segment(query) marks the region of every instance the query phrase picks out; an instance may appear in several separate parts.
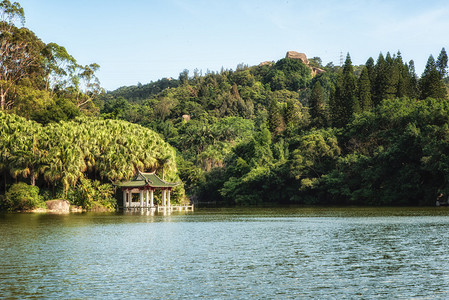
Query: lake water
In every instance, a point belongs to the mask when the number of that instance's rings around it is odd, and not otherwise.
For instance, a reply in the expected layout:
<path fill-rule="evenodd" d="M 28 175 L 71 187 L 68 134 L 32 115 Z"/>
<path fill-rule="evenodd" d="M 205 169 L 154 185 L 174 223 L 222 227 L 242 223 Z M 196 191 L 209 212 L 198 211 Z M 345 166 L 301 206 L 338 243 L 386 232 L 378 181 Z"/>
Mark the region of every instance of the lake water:
<path fill-rule="evenodd" d="M 0 298 L 14 299 L 33 298 L 60 299 L 202 299 L 300 299 L 305 298 L 328 299 L 449 299 L 449 208 L 263 208 L 205 209 L 187 213 L 173 213 L 169 215 L 151 215 L 112 213 L 93 213 L 62 215 L 40 214 L 0 214 Z"/>

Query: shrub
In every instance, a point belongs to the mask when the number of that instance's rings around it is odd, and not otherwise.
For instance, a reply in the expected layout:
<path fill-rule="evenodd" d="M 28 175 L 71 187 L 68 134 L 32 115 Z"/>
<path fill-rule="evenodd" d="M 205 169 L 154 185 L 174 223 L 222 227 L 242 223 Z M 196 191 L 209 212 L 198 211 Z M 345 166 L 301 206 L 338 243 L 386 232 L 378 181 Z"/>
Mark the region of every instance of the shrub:
<path fill-rule="evenodd" d="M 13 185 L 11 187 L 6 193 L 1 204 L 1 207 L 6 210 L 11 211 L 29 210 L 41 207 L 45 207 L 45 204 L 42 198 L 39 194 L 39 187 L 29 185 L 25 183 L 21 182 Z"/>
<path fill-rule="evenodd" d="M 68 199 L 71 203 L 82 207 L 86 209 L 100 209 L 113 210 L 117 201 L 114 197 L 114 187 L 110 184 L 102 184 L 96 180 L 92 180 L 85 178 L 81 178 L 78 182 L 76 186 L 68 195 Z"/>

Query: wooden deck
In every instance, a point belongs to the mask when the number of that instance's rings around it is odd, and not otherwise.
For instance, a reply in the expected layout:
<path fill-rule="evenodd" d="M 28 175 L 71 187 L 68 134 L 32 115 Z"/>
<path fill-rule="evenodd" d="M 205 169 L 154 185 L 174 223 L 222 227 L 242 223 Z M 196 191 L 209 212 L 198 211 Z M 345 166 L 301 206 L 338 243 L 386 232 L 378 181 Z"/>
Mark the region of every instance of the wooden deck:
<path fill-rule="evenodd" d="M 177 205 L 165 206 L 161 206 L 157 205 L 159 206 L 152 206 L 154 207 L 146 206 L 141 206 L 123 207 L 119 207 L 119 210 L 128 211 L 153 211 L 162 212 L 183 211 L 194 211 L 194 205 Z"/>

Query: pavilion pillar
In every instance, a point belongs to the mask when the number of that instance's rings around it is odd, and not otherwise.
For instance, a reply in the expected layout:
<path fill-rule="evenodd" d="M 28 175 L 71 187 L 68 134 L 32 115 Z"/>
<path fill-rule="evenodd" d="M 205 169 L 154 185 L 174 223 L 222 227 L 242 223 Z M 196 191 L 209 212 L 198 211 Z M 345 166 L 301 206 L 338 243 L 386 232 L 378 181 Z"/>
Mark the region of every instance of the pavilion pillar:
<path fill-rule="evenodd" d="M 164 206 L 165 208 L 166 204 L 166 191 L 164 188 L 162 191 L 162 206 Z"/>
<path fill-rule="evenodd" d="M 126 207 L 127 195 L 127 190 L 123 190 L 123 205 L 124 209 Z"/>
<path fill-rule="evenodd" d="M 152 188 L 150 191 L 150 207 L 154 207 L 154 193 Z"/>
<path fill-rule="evenodd" d="M 143 190 L 140 190 L 139 195 L 140 193 L 140 206 L 142 209 L 143 205 Z"/>
<path fill-rule="evenodd" d="M 170 199 L 171 201 L 170 196 L 170 189 L 168 189 L 167 192 L 167 198 L 169 208 L 171 206 L 171 202 Z"/>
<path fill-rule="evenodd" d="M 149 192 L 147 188 L 145 191 L 145 204 L 148 209 L 149 203 Z"/>

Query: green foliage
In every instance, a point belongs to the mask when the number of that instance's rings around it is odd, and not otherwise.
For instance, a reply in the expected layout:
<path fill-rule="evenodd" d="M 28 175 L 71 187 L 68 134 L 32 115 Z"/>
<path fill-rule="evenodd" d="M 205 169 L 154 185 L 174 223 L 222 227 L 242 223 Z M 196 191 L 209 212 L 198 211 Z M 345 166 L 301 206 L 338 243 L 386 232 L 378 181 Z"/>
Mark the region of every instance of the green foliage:
<path fill-rule="evenodd" d="M 306 88 L 312 78 L 311 69 L 302 63 L 302 61 L 288 58 L 285 58 L 278 61 L 274 66 L 266 75 L 265 79 L 265 83 L 270 83 L 270 86 L 273 91 L 278 90 L 286 89 L 292 91 L 298 91 L 299 89 Z"/>
<path fill-rule="evenodd" d="M 156 95 L 168 88 L 175 88 L 179 86 L 179 81 L 171 78 L 164 78 L 157 81 L 142 85 L 143 84 L 139 84 L 132 86 L 126 86 L 122 87 L 110 92 L 103 96 L 102 100 L 106 103 L 114 99 L 119 98 L 123 98 L 130 102 L 135 103 L 140 103 L 154 95 Z"/>
<path fill-rule="evenodd" d="M 442 48 L 442 49 L 437 59 L 436 65 L 438 70 L 442 77 L 445 77 L 447 73 L 448 63 L 448 57 L 445 48 Z"/>
<path fill-rule="evenodd" d="M 335 169 L 324 177 L 325 187 L 333 196 L 336 201 L 348 203 L 378 205 L 433 204 L 438 192 L 448 193 L 447 178 L 447 159 L 443 152 L 447 150 L 447 137 L 449 102 L 431 99 L 419 102 L 405 98 L 385 101 L 378 107 L 374 113 L 369 112 L 358 116 L 350 125 L 347 133 L 351 138 L 352 152 L 345 156 L 340 158 Z"/>
<path fill-rule="evenodd" d="M 98 178 L 108 182 L 113 182 L 128 179 L 138 170 L 145 171 L 157 171 L 159 175 L 168 181 L 179 182 L 176 165 L 176 154 L 173 148 L 166 143 L 155 133 L 138 125 L 128 123 L 124 121 L 104 120 L 82 117 L 69 122 L 51 123 L 46 126 L 42 126 L 36 122 L 28 121 L 13 114 L 6 114 L 0 111 L 0 166 L 4 170 L 9 170 L 10 174 L 15 178 L 23 180 L 30 178 L 32 185 L 36 182 L 45 182 L 50 185 L 62 184 L 64 196 L 84 178 L 94 179 Z M 182 197 L 173 201 L 181 201 L 184 196 L 182 188 L 177 194 Z M 103 188 L 100 184 L 92 183 L 95 188 Z"/>
<path fill-rule="evenodd" d="M 52 103 L 43 109 L 34 111 L 29 118 L 44 125 L 53 122 L 66 121 L 71 120 L 81 115 L 80 110 L 72 103 L 74 102 L 69 101 L 65 98 L 59 98 L 53 103 Z"/>
<path fill-rule="evenodd" d="M 70 199 L 73 203 L 88 208 L 97 206 L 112 207 L 110 183 L 130 178 L 136 171 L 155 171 L 167 181 L 185 182 L 173 192 L 173 201 L 185 201 L 184 187 L 192 198 L 229 204 L 289 203 L 405 204 L 429 204 L 435 192 L 449 193 L 448 180 L 449 164 L 447 91 L 447 54 L 443 48 L 436 62 L 431 56 L 421 79 L 416 77 L 413 61 L 404 64 L 400 53 L 380 55 L 376 63 L 370 57 L 364 66 L 353 66 L 349 54 L 342 68 L 327 64 L 324 68 L 320 57 L 311 58 L 309 67 L 298 60 L 285 58 L 276 62 L 254 66 L 238 65 L 235 71 L 223 69 L 219 72 L 183 71 L 178 79 L 166 78 L 144 85 L 125 87 L 104 94 L 95 75 L 98 64 L 79 65 L 64 47 L 53 43 L 45 44 L 26 28 L 17 28 L 17 23 L 24 20 L 23 10 L 18 4 L 3 0 L 0 5 L 2 34 L 2 57 L 7 58 L 2 65 L 1 89 L 0 136 L 0 183 L 4 191 L 14 180 L 26 182 Z M 324 73 L 312 75 L 312 67 L 324 69 Z M 100 112 L 103 119 L 95 118 Z M 328 128 L 329 124 L 339 129 Z"/>
<path fill-rule="evenodd" d="M 250 170 L 250 171 L 240 178 L 231 177 L 224 183 L 223 187 L 220 191 L 221 195 L 230 202 L 231 201 L 236 204 L 248 204 L 252 205 L 259 204 L 266 201 L 266 195 L 264 195 L 266 190 L 265 186 L 269 180 L 269 168 L 265 167 L 257 167 Z"/>
<path fill-rule="evenodd" d="M 334 165 L 335 160 L 337 159 L 341 152 L 334 130 L 315 130 L 300 137 L 297 142 L 290 161 L 290 174 L 300 181 L 300 189 L 307 189 L 314 188 L 320 180 L 320 177 L 330 170 L 331 170 Z"/>
<path fill-rule="evenodd" d="M 323 127 L 327 124 L 326 109 L 324 99 L 324 91 L 319 81 L 314 84 L 309 102 L 310 111 L 310 115 L 312 120 L 312 124 L 318 127 Z"/>
<path fill-rule="evenodd" d="M 360 106 L 356 94 L 356 79 L 354 73 L 354 71 L 350 57 L 348 53 L 343 69 L 338 78 L 333 98 L 331 102 L 331 114 L 332 124 L 337 127 L 342 127 L 346 125 L 350 120 L 354 112 L 358 112 L 360 110 Z"/>
<path fill-rule="evenodd" d="M 115 193 L 114 188 L 111 184 L 101 184 L 101 182 L 97 180 L 91 180 L 84 178 L 80 178 L 76 185 L 71 192 L 67 198 L 74 204 L 90 210 L 93 209 L 103 209 L 112 210 L 115 208 L 116 200 L 114 197 Z"/>
<path fill-rule="evenodd" d="M 19 26 L 24 24 L 25 18 L 23 9 L 19 3 L 5 0 L 0 3 L 0 55 L 2 59 L 0 65 L 0 110 L 8 110 L 28 118 L 35 116 L 36 119 L 40 119 L 44 122 L 63 120 L 79 114 L 81 110 L 87 113 L 95 113 L 97 109 L 92 101 L 96 97 L 102 92 L 99 81 L 95 74 L 100 66 L 94 63 L 85 66 L 79 65 L 74 57 L 70 55 L 64 47 L 54 43 L 44 44 L 29 28 Z"/>
<path fill-rule="evenodd" d="M 35 186 L 32 186 L 22 182 L 18 182 L 20 183 L 13 184 L 10 188 L 6 193 L 3 199 L 2 203 L 0 203 L 0 208 L 10 211 L 16 211 L 31 210 L 37 208 L 45 208 L 45 204 L 39 194 L 39 188 Z"/>
<path fill-rule="evenodd" d="M 310 69 L 298 60 L 282 59 L 274 63 L 251 67 L 239 66 L 236 71 L 209 72 L 203 76 L 196 70 L 191 78 L 187 69 L 180 74 L 180 85 L 138 98 L 137 87 L 131 87 L 128 94 L 106 98 L 102 113 L 110 118 L 131 120 L 156 130 L 179 151 L 178 164 L 181 176 L 190 195 L 202 201 L 216 201 L 227 204 L 238 203 L 243 204 L 268 202 L 299 203 L 415 204 L 430 201 L 428 196 L 410 196 L 428 172 L 447 170 L 444 142 L 432 143 L 429 135 L 426 148 L 415 138 L 431 132 L 416 124 L 416 97 L 419 87 L 425 87 L 426 76 L 420 80 L 416 77 L 413 60 L 406 64 L 399 53 L 380 55 L 376 63 L 370 57 L 364 66 L 353 66 L 349 54 L 342 69 L 329 64 L 324 67 L 325 72 L 313 77 Z M 323 67 L 320 58 L 310 59 L 314 67 Z M 438 62 L 438 71 L 444 69 L 444 52 Z M 328 128 L 328 116 L 338 130 Z M 390 166 L 395 166 L 395 172 L 388 172 Z M 428 81 L 435 85 L 436 77 Z M 400 152 L 409 154 L 406 160 Z M 427 184 L 426 192 L 434 188 Z M 399 180 L 408 181 L 401 185 Z M 440 116 L 446 110 L 441 108 Z M 440 130 L 438 134 L 446 134 Z"/>
<path fill-rule="evenodd" d="M 423 99 L 430 98 L 443 99 L 447 99 L 447 91 L 443 81 L 443 71 L 445 68 L 440 66 L 441 70 L 439 71 L 434 59 L 432 55 L 431 55 L 428 60 L 423 74 L 420 81 L 420 87 L 421 93 L 420 98 Z"/>
<path fill-rule="evenodd" d="M 366 111 L 372 109 L 373 107 L 371 92 L 371 83 L 369 77 L 369 72 L 367 67 L 364 67 L 358 81 L 358 94 L 360 106 L 361 111 Z"/>
<path fill-rule="evenodd" d="M 285 124 L 283 116 L 281 112 L 280 106 L 277 101 L 276 99 L 272 99 L 270 103 L 270 105 L 268 109 L 268 127 L 271 132 L 276 135 L 283 131 L 285 128 Z"/>

